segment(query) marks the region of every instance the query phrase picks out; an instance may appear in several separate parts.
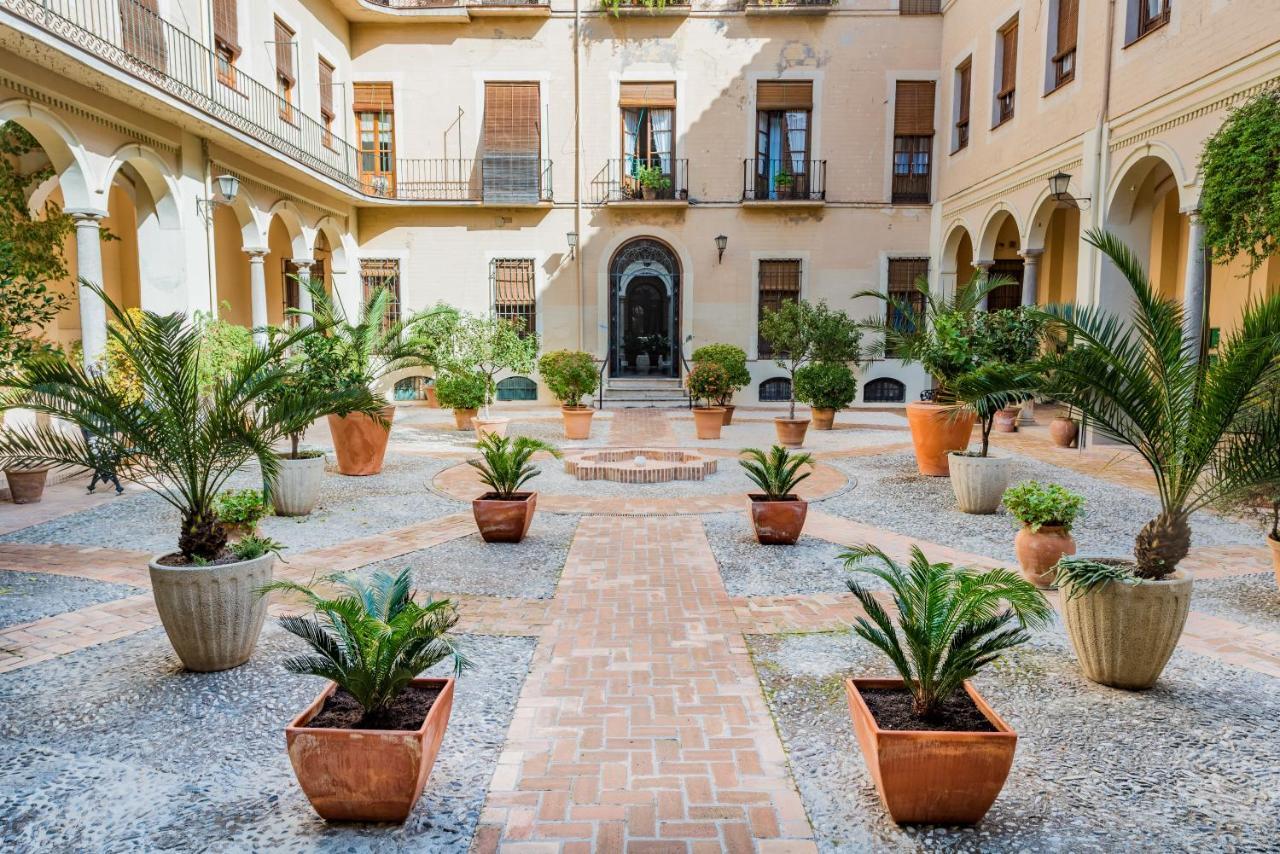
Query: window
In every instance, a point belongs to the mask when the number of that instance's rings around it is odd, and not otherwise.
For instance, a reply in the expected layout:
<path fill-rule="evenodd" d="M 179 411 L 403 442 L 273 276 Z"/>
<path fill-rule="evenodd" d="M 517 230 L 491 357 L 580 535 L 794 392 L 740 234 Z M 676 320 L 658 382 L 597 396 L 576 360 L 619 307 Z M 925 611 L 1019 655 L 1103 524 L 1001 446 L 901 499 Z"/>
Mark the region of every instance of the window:
<path fill-rule="evenodd" d="M 933 115 L 934 111 L 935 85 L 934 81 L 898 81 L 896 85 L 894 127 L 894 149 L 892 199 L 893 203 L 929 203 L 930 197 L 932 144 L 934 131 Z"/>
<path fill-rule="evenodd" d="M 999 31 L 1000 49 L 996 74 L 998 85 L 996 96 L 995 118 L 994 125 L 998 126 L 1014 116 L 1017 62 L 1018 19 L 1016 17 Z"/>
<path fill-rule="evenodd" d="M 789 402 L 791 393 L 791 384 L 789 379 L 785 377 L 776 377 L 764 381 L 760 384 L 758 393 L 760 402 Z"/>
<path fill-rule="evenodd" d="M 1077 41 L 1079 0 L 1056 0 L 1057 9 L 1055 18 L 1054 43 L 1055 51 L 1051 57 L 1052 72 L 1050 80 L 1051 91 L 1074 79 Z"/>
<path fill-rule="evenodd" d="M 320 112 L 323 144 L 327 147 L 333 148 L 333 123 L 335 116 L 333 105 L 333 86 L 334 66 L 321 57 L 318 63 L 318 80 Z"/>
<path fill-rule="evenodd" d="M 901 15 L 916 15 L 939 14 L 941 11 L 941 0 L 900 0 L 899 11 Z"/>
<path fill-rule="evenodd" d="M 164 22 L 159 14 L 157 0 L 118 0 L 123 48 L 126 54 L 155 69 L 165 71 L 167 57 Z"/>
<path fill-rule="evenodd" d="M 1020 307 L 1022 300 L 1022 283 L 1024 271 L 1024 263 L 1019 259 L 997 259 L 989 270 L 989 278 L 999 277 L 1009 279 L 1010 283 L 999 287 L 990 292 L 987 297 L 987 310 L 991 312 Z"/>
<path fill-rule="evenodd" d="M 503 379 L 496 384 L 496 400 L 501 401 L 537 401 L 537 384 L 528 378 L 521 376 L 511 376 Z"/>
<path fill-rule="evenodd" d="M 540 90 L 538 82 L 486 82 L 483 127 L 483 191 L 485 201 L 525 203 L 536 202 L 541 199 L 541 151 Z"/>
<path fill-rule="evenodd" d="M 296 81 L 294 63 L 295 32 L 277 17 L 274 22 L 274 34 L 276 66 L 277 93 L 280 99 L 280 116 L 288 122 L 295 122 L 293 98 L 293 94 Z"/>
<path fill-rule="evenodd" d="M 801 284 L 801 261 L 797 259 L 760 260 L 758 270 L 759 302 L 758 319 L 763 320 L 766 310 L 773 311 L 779 310 L 784 302 L 800 300 Z M 773 356 L 772 348 L 762 337 L 758 337 L 758 357 L 763 358 Z"/>
<path fill-rule="evenodd" d="M 953 152 L 967 147 L 969 140 L 971 89 L 971 72 L 972 64 L 971 59 L 967 59 L 957 67 L 955 75 L 955 141 Z"/>
<path fill-rule="evenodd" d="M 1171 0 L 1137 0 L 1137 28 L 1136 37 L 1141 37 L 1167 23 L 1170 19 L 1171 7 Z"/>
<path fill-rule="evenodd" d="M 892 301 L 886 305 L 886 323 L 893 328 L 908 331 L 911 327 L 913 318 L 922 316 L 925 306 L 925 297 L 917 285 L 920 279 L 928 276 L 928 258 L 895 258 L 888 261 L 887 292 L 889 297 L 898 303 L 910 306 L 913 315 L 904 314 Z M 892 353 L 886 352 L 886 358 L 895 358 Z"/>
<path fill-rule="evenodd" d="M 393 396 L 396 401 L 419 401 L 428 399 L 427 390 L 431 383 L 429 379 L 423 376 L 412 376 L 400 380 L 395 383 L 393 390 Z"/>
<path fill-rule="evenodd" d="M 491 261 L 490 270 L 491 289 L 495 314 L 498 318 L 512 321 L 518 325 L 522 335 L 536 334 L 536 294 L 534 260 L 527 258 L 513 259 L 496 259 Z"/>
<path fill-rule="evenodd" d="M 399 321 L 401 314 L 401 297 L 399 261 L 395 259 L 361 259 L 360 264 L 363 302 L 367 303 L 376 290 L 383 289 L 389 292 L 390 297 L 383 322 L 384 331 Z"/>
<path fill-rule="evenodd" d="M 807 199 L 810 191 L 810 134 L 813 103 L 812 81 L 759 81 L 757 87 L 757 145 L 754 184 L 754 199 Z"/>
<path fill-rule="evenodd" d="M 393 90 L 391 83 L 355 83 L 354 88 L 353 103 L 357 132 L 357 142 L 361 185 L 365 193 L 381 196 L 394 196 L 396 186 L 394 132 Z"/>
<path fill-rule="evenodd" d="M 214 20 L 214 39 L 217 79 L 225 85 L 234 89 L 237 85 L 235 62 L 241 51 L 238 40 L 237 0 L 214 0 L 213 8 Z"/>
<path fill-rule="evenodd" d="M 863 388 L 863 403 L 901 403 L 905 401 L 905 385 L 901 381 L 887 377 L 882 377 L 867 382 Z"/>
<path fill-rule="evenodd" d="M 673 172 L 675 91 L 675 83 L 621 83 L 620 106 L 622 126 L 622 172 L 624 189 L 629 196 L 640 195 L 636 176 L 641 168 L 659 168 L 664 176 L 673 183 L 664 195 L 669 198 L 673 193 L 676 181 Z"/>

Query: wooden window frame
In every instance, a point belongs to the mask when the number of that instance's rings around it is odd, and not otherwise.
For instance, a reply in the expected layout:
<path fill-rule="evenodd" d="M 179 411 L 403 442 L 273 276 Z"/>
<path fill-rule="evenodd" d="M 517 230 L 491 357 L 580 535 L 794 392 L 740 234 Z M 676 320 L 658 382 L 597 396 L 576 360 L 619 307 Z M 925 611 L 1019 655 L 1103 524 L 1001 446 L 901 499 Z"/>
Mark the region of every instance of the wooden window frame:
<path fill-rule="evenodd" d="M 336 115 L 333 105 L 333 76 L 336 70 L 335 66 L 322 56 L 319 56 L 317 65 L 318 75 L 319 102 L 320 106 L 319 113 L 323 131 L 322 142 L 326 148 L 334 148 L 333 125 Z"/>
<path fill-rule="evenodd" d="M 397 176 L 394 88 L 390 82 L 363 82 L 355 84 L 352 100 L 352 108 L 355 124 L 356 165 L 362 188 L 366 193 L 391 198 L 396 196 Z M 378 167 L 384 153 L 380 145 L 381 135 L 379 119 L 386 116 L 386 131 L 389 144 L 385 152 L 388 168 L 384 170 Z M 372 148 L 365 148 L 364 116 L 372 117 Z M 386 177 L 387 185 L 385 193 L 374 193 L 373 188 L 373 178 Z M 386 87 L 384 91 L 379 88 L 377 97 L 367 101 L 362 98 L 366 91 L 374 91 L 372 87 Z M 371 156 L 374 168 L 366 171 L 364 164 L 366 155 Z M 388 92 L 389 97 L 382 98 L 382 91 Z"/>
<path fill-rule="evenodd" d="M 1053 85 L 1046 94 L 1056 91 L 1075 79 L 1075 69 L 1077 53 L 1079 22 L 1079 0 L 1056 0 L 1056 36 L 1053 54 L 1050 58 L 1053 74 Z M 1070 9 L 1070 14 L 1064 11 Z"/>
<path fill-rule="evenodd" d="M 891 202 L 895 204 L 928 204 L 931 198 L 934 121 L 937 98 L 937 86 L 934 80 L 897 80 L 895 86 L 894 119 L 894 141 L 891 165 Z"/>
<path fill-rule="evenodd" d="M 957 118 L 954 126 L 956 132 L 955 143 L 952 154 L 968 147 L 970 140 L 971 117 L 972 107 L 972 57 L 968 57 L 956 67 L 956 78 Z"/>
<path fill-rule="evenodd" d="M 276 15 L 273 27 L 273 41 L 276 52 L 276 93 L 281 98 L 280 117 L 290 124 L 297 124 L 297 111 L 294 104 L 297 70 L 294 66 L 294 47 L 297 32 Z M 288 68 L 282 67 L 282 60 L 287 57 Z"/>
<path fill-rule="evenodd" d="M 1014 118 L 1016 110 L 1016 94 L 1019 24 L 1019 16 L 1014 16 L 1011 20 L 999 29 L 1000 87 L 995 93 L 996 105 L 996 120 L 992 127 L 999 127 Z"/>
<path fill-rule="evenodd" d="M 1138 40 L 1169 23 L 1171 15 L 1172 0 L 1159 0 L 1161 7 L 1160 11 L 1155 15 L 1151 14 L 1146 0 L 1137 0 L 1137 19 L 1136 34 L 1133 41 Z"/>
<path fill-rule="evenodd" d="M 215 70 L 217 80 L 228 88 L 238 91 L 238 72 L 235 64 L 241 52 L 238 30 L 239 26 L 236 0 L 214 0 L 214 48 L 216 56 Z M 219 6 L 224 4 L 228 11 L 225 21 L 219 14 Z M 234 32 L 229 32 L 221 26 L 233 28 Z"/>

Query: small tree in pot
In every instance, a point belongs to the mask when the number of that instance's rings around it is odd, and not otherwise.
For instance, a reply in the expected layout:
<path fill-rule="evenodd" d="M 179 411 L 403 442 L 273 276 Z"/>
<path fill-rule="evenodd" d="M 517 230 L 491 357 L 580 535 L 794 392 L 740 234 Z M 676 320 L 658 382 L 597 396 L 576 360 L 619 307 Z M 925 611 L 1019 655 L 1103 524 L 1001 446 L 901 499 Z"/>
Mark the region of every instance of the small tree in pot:
<path fill-rule="evenodd" d="M 858 386 L 852 370 L 843 362 L 814 362 L 800 368 L 795 375 L 795 398 L 811 406 L 814 429 L 832 430 L 837 411 L 846 407 L 856 399 Z"/>
<path fill-rule="evenodd" d="M 482 536 L 486 542 L 519 542 L 527 533 L 536 509 L 537 492 L 520 492 L 523 485 L 541 473 L 530 461 L 535 452 L 544 451 L 559 459 L 562 455 L 554 446 L 531 437 L 521 436 L 513 439 L 489 433 L 481 435 L 477 443 L 481 456 L 467 461 L 480 474 L 480 479 L 490 490 L 473 501 L 473 513 Z"/>
<path fill-rule="evenodd" d="M 793 493 L 797 485 L 810 476 L 811 471 L 800 471 L 814 466 L 812 455 L 805 453 L 793 453 L 781 445 L 774 445 L 767 455 L 759 449 L 749 448 L 741 452 L 748 458 L 739 461 L 747 476 L 762 492 L 758 494 L 749 494 L 752 521 L 757 539 L 761 544 L 792 545 L 799 539 L 807 514 L 808 503 Z"/>
<path fill-rule="evenodd" d="M 479 409 L 485 402 L 487 394 L 486 378 L 474 371 L 447 369 L 436 381 L 437 397 L 442 408 L 453 409 L 457 430 L 473 430 L 473 420 Z"/>
<path fill-rule="evenodd" d="M 711 404 L 732 391 L 728 373 L 721 365 L 711 362 L 695 363 L 686 378 L 686 385 L 690 395 L 694 402 L 693 414 L 697 438 L 703 440 L 719 439 L 724 425 L 724 412 L 722 408 Z"/>
<path fill-rule="evenodd" d="M 539 372 L 551 391 L 562 404 L 565 438 L 577 440 L 589 439 L 593 408 L 582 404 L 582 399 L 594 393 L 598 387 L 599 376 L 596 365 L 590 354 L 579 351 L 560 350 L 544 354 L 538 362 Z"/>
<path fill-rule="evenodd" d="M 1084 497 L 1056 484 L 1042 484 L 1033 480 L 1012 487 L 1004 493 L 1003 502 L 1010 514 L 1022 524 L 1015 538 L 1015 549 L 1024 577 L 1038 587 L 1047 588 L 1053 585 L 1056 573 L 1055 568 L 1060 558 L 1076 554 L 1076 544 L 1071 535 L 1071 529 L 1083 510 Z"/>
<path fill-rule="evenodd" d="M 729 390 L 716 401 L 716 405 L 725 409 L 724 425 L 730 425 L 735 407 L 732 401 L 735 393 L 751 384 L 751 375 L 747 366 L 747 354 L 742 348 L 728 344 L 715 343 L 701 346 L 694 350 L 691 359 L 694 365 L 702 363 L 714 363 L 720 365 L 728 374 Z"/>
<path fill-rule="evenodd" d="M 472 419 L 478 431 L 505 434 L 508 418 L 490 418 L 489 406 L 496 391 L 496 376 L 505 370 L 517 374 L 527 374 L 533 371 L 537 358 L 539 343 L 536 333 L 531 330 L 526 331 L 521 323 L 501 317 L 463 314 L 446 347 L 441 359 L 449 372 L 463 371 L 474 372 L 484 378 L 485 388 L 481 417 Z"/>

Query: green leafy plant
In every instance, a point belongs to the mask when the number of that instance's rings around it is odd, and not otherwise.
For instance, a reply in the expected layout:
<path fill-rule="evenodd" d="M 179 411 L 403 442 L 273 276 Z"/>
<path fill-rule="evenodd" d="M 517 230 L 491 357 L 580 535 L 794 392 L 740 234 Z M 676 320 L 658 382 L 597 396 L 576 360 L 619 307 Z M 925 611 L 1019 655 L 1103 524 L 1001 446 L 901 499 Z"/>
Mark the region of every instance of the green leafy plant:
<path fill-rule="evenodd" d="M 1184 342 L 1184 314 L 1180 303 L 1162 298 L 1150 285 L 1140 262 L 1124 243 L 1106 231 L 1092 230 L 1084 238 L 1107 256 L 1127 280 L 1136 302 L 1130 315 L 1119 316 L 1099 307 L 1074 305 L 1050 306 L 1045 313 L 1074 343 L 1064 352 L 1046 356 L 1050 396 L 1070 402 L 1101 434 L 1132 447 L 1151 469 L 1162 508 L 1141 530 L 1135 542 L 1136 575 L 1145 579 L 1158 579 L 1173 573 L 1190 548 L 1190 514 L 1261 484 L 1280 482 L 1277 455 L 1257 453 L 1251 435 L 1280 436 L 1280 410 L 1262 410 L 1250 432 L 1237 430 L 1241 417 L 1263 393 L 1280 357 L 1280 295 L 1247 306 L 1238 328 L 1222 341 L 1217 359 L 1206 363 Z"/>
<path fill-rule="evenodd" d="M 996 415 L 1002 410 L 1022 403 L 1034 395 L 1044 384 L 1043 376 L 1035 364 L 1009 365 L 998 362 L 991 362 L 968 372 L 952 378 L 944 390 L 935 394 L 934 401 L 945 405 L 954 404 L 956 415 L 966 410 L 974 411 L 978 419 L 981 431 L 981 448 L 978 456 L 985 457 L 989 454 L 990 438 Z"/>
<path fill-rule="evenodd" d="M 193 324 L 198 330 L 201 337 L 198 382 L 202 393 L 207 393 L 214 388 L 221 379 L 233 371 L 240 362 L 254 347 L 252 329 L 215 317 L 209 312 L 196 311 L 193 315 Z"/>
<path fill-rule="evenodd" d="M 727 405 L 732 402 L 733 394 L 751 384 L 752 379 L 747 364 L 747 353 L 741 348 L 730 344 L 714 343 L 701 346 L 693 351 L 691 358 L 694 365 L 701 363 L 714 363 L 720 365 L 727 372 L 730 388 L 729 392 L 716 401 L 721 405 Z"/>
<path fill-rule="evenodd" d="M 746 458 L 738 461 L 747 476 L 761 491 L 769 501 L 789 500 L 798 484 L 810 476 L 812 471 L 801 471 L 802 467 L 812 469 L 814 462 L 810 453 L 795 453 L 780 445 L 774 445 L 767 454 L 759 449 L 753 448 L 744 449 L 742 453 Z"/>
<path fill-rule="evenodd" d="M 710 405 L 732 393 L 732 388 L 728 373 L 721 365 L 712 362 L 696 363 L 686 376 L 686 386 L 692 398 Z"/>
<path fill-rule="evenodd" d="M 269 515 L 271 508 L 261 490 L 248 488 L 223 492 L 217 495 L 214 506 L 218 519 L 225 525 L 253 530 L 263 518 Z"/>
<path fill-rule="evenodd" d="M 760 334 L 773 349 L 776 363 L 787 371 L 791 380 L 789 418 L 795 419 L 795 377 L 797 369 L 812 361 L 856 363 L 862 358 L 860 326 L 844 312 L 830 309 L 824 301 L 813 303 L 804 300 L 784 301 L 778 310 L 765 309 L 759 325 Z"/>
<path fill-rule="evenodd" d="M 1135 574 L 1132 565 L 1123 560 L 1080 558 L 1072 556 L 1064 556 L 1057 562 L 1055 579 L 1059 589 L 1067 592 L 1068 598 L 1075 599 L 1094 591 L 1098 590 L 1111 583 L 1136 584 L 1139 580 Z"/>
<path fill-rule="evenodd" d="M 449 340 L 442 345 L 441 363 L 448 372 L 473 372 L 483 377 L 485 384 L 484 398 L 481 405 L 487 411 L 496 389 L 495 377 L 504 370 L 517 374 L 528 374 L 534 370 L 539 344 L 536 333 L 511 320 L 494 316 L 463 314 Z"/>
<path fill-rule="evenodd" d="M 328 678 L 352 696 L 365 712 L 354 728 L 378 727 L 386 723 L 390 705 L 422 671 L 451 658 L 457 674 L 471 665 L 449 634 L 459 619 L 455 606 L 448 600 L 434 600 L 420 605 L 414 598 L 411 569 L 407 568 L 395 576 L 379 571 L 367 580 L 354 573 L 331 576 L 322 580 L 323 587 L 337 587 L 333 592 L 288 581 L 278 581 L 259 589 L 260 596 L 270 592 L 300 593 L 314 613 L 310 616 L 281 617 L 280 626 L 309 644 L 314 653 L 287 659 L 283 665 L 291 673 Z"/>
<path fill-rule="evenodd" d="M 544 451 L 558 459 L 562 456 L 559 450 L 546 442 L 525 436 L 510 438 L 489 433 L 482 436 L 477 443 L 481 456 L 477 459 L 467 459 L 468 464 L 479 472 L 481 481 L 490 488 L 499 500 L 511 500 L 525 483 L 540 474 L 540 470 L 529 461 L 535 452 Z"/>
<path fill-rule="evenodd" d="M 437 302 L 432 308 L 417 313 L 408 320 L 406 328 L 410 345 L 417 353 L 421 363 L 432 368 L 437 373 L 442 369 L 450 351 L 450 342 L 462 318 L 462 314 L 457 308 L 442 302 Z"/>
<path fill-rule="evenodd" d="M 1057 484 L 1043 484 L 1033 480 L 1018 484 L 1005 491 L 1002 501 L 1010 514 L 1033 531 L 1037 531 L 1044 525 L 1060 527 L 1069 532 L 1083 511 L 1084 497 Z"/>
<path fill-rule="evenodd" d="M 486 378 L 473 371 L 456 371 L 448 370 L 436 379 L 437 399 L 441 406 L 448 409 L 478 409 L 485 404 L 487 392 Z"/>
<path fill-rule="evenodd" d="M 843 409 L 856 399 L 858 387 L 853 371 L 843 362 L 813 362 L 798 369 L 795 374 L 795 398 L 818 409 Z"/>
<path fill-rule="evenodd" d="M 1254 272 L 1280 249 L 1280 91 L 1272 87 L 1234 109 L 1220 128 L 1205 142 L 1200 161 L 1202 184 L 1200 196 L 1200 214 L 1204 227 L 1204 239 L 1216 263 L 1225 264 L 1242 254 L 1249 259 L 1249 271 Z"/>
<path fill-rule="evenodd" d="M 1043 315 L 1025 306 L 988 312 L 978 312 L 972 316 L 973 345 L 980 352 L 985 364 L 992 361 L 1012 365 L 1024 364 L 1034 361 L 1040 355 L 1044 341 L 1046 321 Z"/>
<path fill-rule="evenodd" d="M 793 174 L 788 170 L 784 169 L 774 175 L 773 181 L 775 189 L 784 190 L 789 189 L 794 186 L 795 180 Z"/>
<path fill-rule="evenodd" d="M 1225 444 L 1224 466 L 1235 468 L 1248 467 L 1255 471 L 1280 473 L 1280 434 L 1275 431 L 1280 425 L 1280 371 L 1268 375 L 1260 385 L 1253 399 L 1243 410 L 1231 428 L 1231 440 Z M 1220 504 L 1222 509 L 1233 512 L 1244 512 L 1252 517 L 1262 516 L 1266 521 L 1269 539 L 1280 542 L 1280 477 L 1262 479 L 1250 486 L 1226 497 Z"/>
<path fill-rule="evenodd" d="M 867 614 L 856 619 L 853 631 L 885 654 L 898 672 L 913 699 L 913 713 L 925 720 L 936 719 L 946 701 L 963 688 L 963 683 L 1010 650 L 1030 639 L 1029 630 L 1049 625 L 1054 611 L 1039 590 L 1016 573 L 1005 569 L 978 571 L 945 563 L 931 563 L 917 546 L 912 546 L 909 566 L 900 565 L 876 546 L 868 545 L 846 551 L 841 557 L 849 571 L 878 577 L 890 587 L 897 614 L 892 618 L 871 592 L 852 578 L 847 585 Z"/>
<path fill-rule="evenodd" d="M 281 553 L 285 547 L 282 543 L 270 538 L 251 534 L 229 545 L 228 550 L 240 561 L 254 560 L 267 554 L 273 554 L 279 559 L 283 560 Z"/>
<path fill-rule="evenodd" d="M 539 373 L 557 399 L 564 405 L 570 407 L 581 407 L 582 398 L 592 394 L 597 390 L 599 377 L 595 363 L 590 354 L 580 351 L 559 350 L 544 354 L 538 362 Z"/>
<path fill-rule="evenodd" d="M 648 9 L 651 13 L 665 9 L 669 2 L 674 2 L 674 0 L 600 0 L 601 10 L 607 13 L 612 13 L 615 17 L 619 15 L 622 8 L 642 7 Z"/>
<path fill-rule="evenodd" d="M 661 167 L 657 165 L 642 166 L 635 170 L 635 179 L 642 188 L 653 190 L 660 193 L 670 190 L 672 186 L 672 181 L 663 171 Z"/>

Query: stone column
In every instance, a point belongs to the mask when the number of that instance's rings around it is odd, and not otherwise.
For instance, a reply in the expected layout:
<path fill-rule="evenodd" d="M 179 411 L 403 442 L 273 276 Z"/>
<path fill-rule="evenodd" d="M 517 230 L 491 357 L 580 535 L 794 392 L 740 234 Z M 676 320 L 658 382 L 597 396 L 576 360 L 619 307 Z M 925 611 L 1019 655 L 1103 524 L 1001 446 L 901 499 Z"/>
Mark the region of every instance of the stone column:
<path fill-rule="evenodd" d="M 1024 260 L 1024 268 L 1021 305 L 1026 306 L 1036 306 L 1038 301 L 1038 286 L 1039 262 L 1044 250 L 1038 249 L 1028 249 L 1021 253 Z"/>
<path fill-rule="evenodd" d="M 254 329 L 254 341 L 260 346 L 266 346 L 268 338 L 266 330 L 268 319 L 264 261 L 268 251 L 264 249 L 245 250 L 249 258 L 250 268 L 251 310 L 251 322 Z"/>
<path fill-rule="evenodd" d="M 1184 311 L 1184 337 L 1187 345 L 1193 353 L 1199 354 L 1202 347 L 1203 329 L 1206 309 L 1205 302 L 1206 274 L 1204 252 L 1204 229 L 1198 207 L 1182 211 L 1188 216 L 1189 224 L 1188 254 L 1185 275 L 1183 299 Z"/>
<path fill-rule="evenodd" d="M 994 260 L 976 260 L 971 264 L 980 275 L 984 284 L 989 277 L 991 268 L 994 264 Z M 979 308 L 985 311 L 988 306 L 988 296 L 984 295 L 980 301 Z"/>
<path fill-rule="evenodd" d="M 103 273 L 100 226 L 107 212 L 82 210 L 68 212 L 74 219 L 76 231 L 78 294 L 84 367 L 90 369 L 101 366 L 105 359 L 107 336 L 106 306 L 101 297 L 86 286 L 85 282 L 103 287 Z"/>
<path fill-rule="evenodd" d="M 314 262 L 312 259 L 294 259 L 293 262 L 297 269 L 299 302 L 298 308 L 303 312 L 310 312 L 313 308 L 313 301 L 309 288 L 311 280 L 311 269 Z M 312 326 L 312 319 L 304 314 L 300 319 L 300 324 L 304 326 Z"/>

